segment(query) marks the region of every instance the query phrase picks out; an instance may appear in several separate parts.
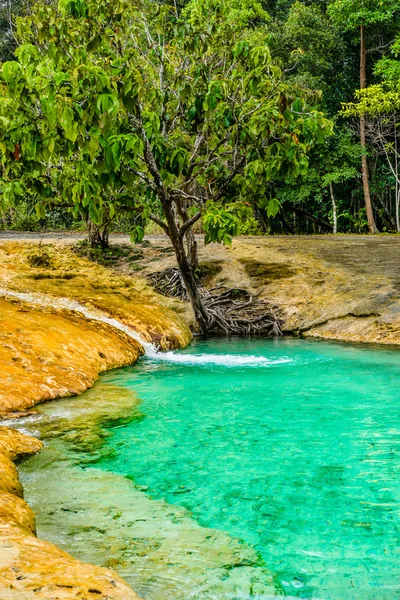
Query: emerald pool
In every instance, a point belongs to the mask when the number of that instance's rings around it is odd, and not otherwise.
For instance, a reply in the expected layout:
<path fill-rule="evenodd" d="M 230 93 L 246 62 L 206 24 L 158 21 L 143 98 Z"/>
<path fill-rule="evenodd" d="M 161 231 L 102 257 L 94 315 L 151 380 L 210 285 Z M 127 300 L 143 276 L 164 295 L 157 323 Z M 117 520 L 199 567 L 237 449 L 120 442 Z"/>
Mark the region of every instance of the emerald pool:
<path fill-rule="evenodd" d="M 125 476 L 151 499 L 186 508 L 198 525 L 222 531 L 254 548 L 273 575 L 277 593 L 292 598 L 391 600 L 400 596 L 400 402 L 400 353 L 393 349 L 288 339 L 278 340 L 241 340 L 213 339 L 196 341 L 186 350 L 155 359 L 144 358 L 137 366 L 107 373 L 94 388 L 109 385 L 130 390 L 139 401 L 137 418 L 106 423 L 105 450 L 92 465 L 94 469 Z M 232 598 L 267 598 L 255 592 L 250 595 L 238 594 Z M 186 598 L 203 598 L 191 590 Z M 26 478 L 27 493 L 29 501 L 29 478 Z"/>

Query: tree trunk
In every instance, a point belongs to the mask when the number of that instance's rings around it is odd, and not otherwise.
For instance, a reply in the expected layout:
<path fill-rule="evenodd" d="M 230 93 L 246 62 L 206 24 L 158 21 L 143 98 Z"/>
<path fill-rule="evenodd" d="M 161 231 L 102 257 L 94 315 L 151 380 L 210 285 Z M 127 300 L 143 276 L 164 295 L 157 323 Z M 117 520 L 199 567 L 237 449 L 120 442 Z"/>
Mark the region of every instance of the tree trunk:
<path fill-rule="evenodd" d="M 168 228 L 168 234 L 174 249 L 177 261 L 188 296 L 192 306 L 197 324 L 203 333 L 207 332 L 212 324 L 211 319 L 201 297 L 199 289 L 192 266 L 185 251 L 184 243 L 177 224 L 172 206 L 168 200 L 163 200 L 163 206 Z"/>
<path fill-rule="evenodd" d="M 101 227 L 93 223 L 89 217 L 87 221 L 88 238 L 90 246 L 95 247 L 99 247 L 99 246 L 103 249 L 109 248 L 109 236 L 108 225 L 105 225 L 102 230 Z"/>
<path fill-rule="evenodd" d="M 393 217 L 385 202 L 383 197 L 376 193 L 376 197 L 383 209 L 387 218 L 388 224 L 389 222 L 394 231 L 395 229 L 396 231 L 396 222 Z"/>
<path fill-rule="evenodd" d="M 253 205 L 253 212 L 254 216 L 260 225 L 263 232 L 264 233 L 268 233 L 268 226 L 265 219 L 264 215 L 261 209 L 260 209 L 255 205 Z"/>
<path fill-rule="evenodd" d="M 197 270 L 199 266 L 198 255 L 198 247 L 194 232 L 192 228 L 190 228 L 185 232 L 186 246 L 187 250 L 186 253 L 191 267 L 193 272 Z M 183 222 L 187 222 L 189 218 L 188 211 L 189 206 L 184 206 L 180 204 L 177 204 L 177 211 Z"/>
<path fill-rule="evenodd" d="M 296 233 L 286 218 L 286 217 L 284 212 L 282 208 L 279 213 L 279 215 L 281 222 L 283 230 L 283 233 L 288 234 L 292 234 L 294 235 Z"/>
<path fill-rule="evenodd" d="M 395 151 L 395 173 L 396 177 L 395 200 L 395 209 L 396 229 L 400 234 L 400 193 L 399 170 L 398 140 L 396 122 L 396 117 L 394 117 L 394 129 Z"/>
<path fill-rule="evenodd" d="M 188 260 L 193 272 L 197 270 L 199 266 L 198 253 L 198 245 L 196 240 L 195 235 L 191 229 L 190 229 L 185 233 Z"/>
<path fill-rule="evenodd" d="M 337 235 L 337 207 L 335 198 L 334 194 L 333 185 L 331 182 L 329 186 L 332 205 L 333 219 L 333 233 Z"/>
<path fill-rule="evenodd" d="M 375 223 L 372 206 L 370 193 L 369 182 L 368 168 L 366 152 L 366 138 L 365 115 L 360 115 L 360 143 L 363 151 L 362 160 L 362 175 L 364 198 L 366 209 L 369 231 L 372 234 L 379 233 Z M 360 29 L 360 89 L 364 89 L 366 86 L 366 56 L 365 33 L 365 28 L 364 24 L 361 24 Z"/>

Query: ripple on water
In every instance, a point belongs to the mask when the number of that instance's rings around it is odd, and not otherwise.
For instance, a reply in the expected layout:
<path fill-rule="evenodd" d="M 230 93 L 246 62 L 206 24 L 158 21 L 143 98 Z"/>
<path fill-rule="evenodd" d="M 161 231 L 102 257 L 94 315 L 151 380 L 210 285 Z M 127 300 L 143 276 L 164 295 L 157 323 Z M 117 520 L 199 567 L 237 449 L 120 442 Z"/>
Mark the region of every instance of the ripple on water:
<path fill-rule="evenodd" d="M 94 524 L 73 540 L 85 560 L 107 561 L 110 531 L 116 544 L 119 569 L 147 599 L 165 598 L 165 586 L 173 598 L 267 598 L 277 592 L 293 598 L 390 600 L 400 594 L 397 574 L 399 561 L 400 467 L 399 405 L 400 353 L 395 351 L 302 341 L 199 341 L 186 350 L 160 360 L 144 360 L 139 366 L 107 374 L 93 390 L 79 399 L 82 422 L 88 419 L 82 412 L 82 399 L 91 397 L 96 406 L 109 385 L 132 392 L 139 399 L 135 415 L 117 423 L 102 417 L 101 449 L 90 466 L 90 455 L 74 439 L 75 458 L 71 458 L 71 439 L 61 451 L 69 453 L 72 471 L 64 504 L 75 506 L 77 513 L 65 513 L 68 530 L 63 546 L 71 550 L 71 537 L 76 522 Z M 60 471 L 49 477 L 50 467 L 45 464 L 41 484 L 34 484 L 26 473 L 28 499 L 36 493 L 39 505 L 40 487 L 50 480 L 59 488 Z M 59 515 L 44 515 L 40 508 L 37 521 L 45 534 L 59 530 Z M 80 500 L 88 476 L 106 481 L 88 485 L 88 493 Z M 133 492 L 146 499 L 130 506 L 126 498 Z M 121 488 L 114 480 L 116 473 L 130 478 Z M 107 514 L 106 535 L 95 530 Z M 71 400 L 58 403 L 56 408 L 71 411 Z M 178 524 L 185 520 L 184 528 L 166 528 L 165 523 Z M 141 502 L 149 503 L 146 510 L 139 507 Z M 93 550 L 88 551 L 88 534 Z"/>

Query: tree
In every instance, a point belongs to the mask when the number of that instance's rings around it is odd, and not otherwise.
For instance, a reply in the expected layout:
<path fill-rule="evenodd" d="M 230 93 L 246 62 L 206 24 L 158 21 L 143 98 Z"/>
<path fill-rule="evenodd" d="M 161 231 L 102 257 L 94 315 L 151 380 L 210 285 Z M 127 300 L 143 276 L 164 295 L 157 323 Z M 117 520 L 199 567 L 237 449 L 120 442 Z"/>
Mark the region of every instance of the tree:
<path fill-rule="evenodd" d="M 334 186 L 355 178 L 357 174 L 355 166 L 355 162 L 359 158 L 360 152 L 353 142 L 349 133 L 342 130 L 333 140 L 334 144 L 328 144 L 324 151 L 325 159 L 321 161 L 324 165 L 324 172 L 321 178 L 321 186 L 322 190 L 328 189 L 332 207 L 333 233 L 338 233 L 338 205 Z"/>
<path fill-rule="evenodd" d="M 280 56 L 291 81 L 305 85 L 310 88 L 323 91 L 324 95 L 320 102 L 326 102 L 332 95 L 332 87 L 338 88 L 339 73 L 343 70 L 343 60 L 346 49 L 338 28 L 333 25 L 318 3 L 305 4 L 296 0 L 291 6 L 285 19 L 272 21 L 271 28 L 274 34 L 272 45 L 274 56 Z M 335 77 L 335 86 L 332 86 L 332 77 Z"/>
<path fill-rule="evenodd" d="M 86 210 L 93 222 L 101 226 L 121 210 L 134 211 L 141 219 L 145 214 L 159 224 L 170 238 L 199 327 L 205 332 L 214 325 L 202 300 L 184 241 L 194 224 L 202 218 L 207 240 L 228 243 L 237 230 L 239 220 L 254 194 L 264 196 L 266 181 L 305 171 L 308 151 L 331 132 L 332 124 L 313 108 L 314 95 L 306 89 L 286 85 L 281 71 L 271 58 L 265 28 L 253 26 L 268 18 L 256 0 L 193 0 L 184 11 L 184 19 L 177 19 L 174 9 L 144 1 L 61 0 L 57 8 L 40 2 L 31 16 L 18 20 L 18 34 L 23 42 L 17 51 L 18 62 L 3 64 L 0 109 L 0 146 L 3 169 L 1 189 L 3 200 L 9 202 L 20 193 L 36 194 L 39 212 L 47 201 L 70 203 L 74 211 Z M 140 224 L 133 233 L 136 240 L 144 236 Z M 270 211 L 279 209 L 274 200 L 266 198 Z M 160 212 L 150 212 L 157 205 Z"/>
<path fill-rule="evenodd" d="M 356 103 L 346 103 L 343 111 L 345 115 L 352 116 L 369 117 L 367 125 L 366 134 L 376 151 L 384 158 L 395 181 L 395 209 L 396 229 L 400 233 L 400 152 L 398 131 L 400 124 L 400 95 L 398 86 L 400 79 L 400 62 L 397 57 L 400 47 L 400 38 L 397 38 L 391 48 L 390 55 L 383 58 L 375 66 L 375 74 L 381 78 L 381 82 L 356 91 Z"/>
<path fill-rule="evenodd" d="M 357 177 L 356 165 L 359 164 L 360 154 L 359 144 L 354 143 L 351 132 L 335 124 L 335 134 L 327 139 L 324 144 L 318 145 L 311 151 L 309 159 L 309 167 L 305 173 L 295 178 L 291 177 L 286 179 L 283 185 L 279 186 L 276 191 L 276 195 L 283 209 L 294 212 L 309 219 L 316 226 L 325 231 L 332 229 L 334 234 L 338 232 L 338 220 L 343 204 L 342 200 L 335 190 L 338 186 Z M 290 223 L 285 222 L 286 229 Z M 328 223 L 328 217 L 332 224 Z M 295 233 L 294 226 L 292 233 Z"/>
<path fill-rule="evenodd" d="M 0 4 L 0 62 L 12 60 L 14 52 L 17 46 L 17 41 L 15 37 L 14 26 L 13 22 L 16 16 L 25 13 L 27 9 L 27 0 L 3 0 Z"/>
<path fill-rule="evenodd" d="M 346 30 L 358 30 L 360 38 L 360 89 L 366 88 L 366 64 L 367 52 L 365 40 L 366 28 L 382 23 L 391 19 L 396 11 L 400 10 L 400 4 L 399 0 L 333 0 L 327 9 L 334 21 L 343 25 Z M 365 114 L 360 114 L 360 143 L 363 150 L 362 159 L 362 176 L 365 202 L 370 233 L 378 233 L 373 214 L 370 192 L 369 181 L 367 157 L 366 130 Z"/>

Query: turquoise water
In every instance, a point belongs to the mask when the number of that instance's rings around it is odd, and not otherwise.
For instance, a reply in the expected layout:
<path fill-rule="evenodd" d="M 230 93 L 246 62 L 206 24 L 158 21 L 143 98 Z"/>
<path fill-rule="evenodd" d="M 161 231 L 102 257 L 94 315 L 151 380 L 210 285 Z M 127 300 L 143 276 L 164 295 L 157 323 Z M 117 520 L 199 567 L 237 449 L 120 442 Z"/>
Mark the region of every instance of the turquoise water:
<path fill-rule="evenodd" d="M 127 475 L 152 497 L 187 508 L 201 525 L 223 530 L 254 546 L 276 578 L 285 595 L 292 597 L 330 599 L 391 599 L 400 597 L 400 405 L 399 400 L 400 352 L 392 350 L 293 340 L 196 341 L 190 348 L 171 357 L 173 362 L 144 360 L 138 366 L 107 374 L 104 381 L 128 387 L 141 399 L 141 418 L 126 425 L 110 428 L 109 447 L 117 451 L 98 462 L 97 467 Z"/>

